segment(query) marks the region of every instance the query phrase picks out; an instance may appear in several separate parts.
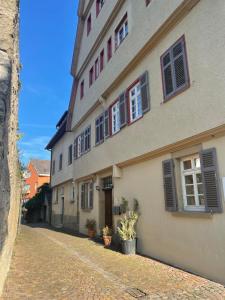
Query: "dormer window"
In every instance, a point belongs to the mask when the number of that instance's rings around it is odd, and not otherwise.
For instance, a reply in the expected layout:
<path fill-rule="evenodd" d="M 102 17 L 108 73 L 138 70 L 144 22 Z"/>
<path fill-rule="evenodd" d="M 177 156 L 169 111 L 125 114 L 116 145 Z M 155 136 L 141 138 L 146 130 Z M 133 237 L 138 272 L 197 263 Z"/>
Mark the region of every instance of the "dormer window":
<path fill-rule="evenodd" d="M 92 25 L 91 14 L 90 14 L 87 20 L 87 34 L 88 36 L 92 28 Z"/>
<path fill-rule="evenodd" d="M 128 34 L 128 23 L 127 12 L 125 15 L 118 26 L 117 27 L 115 31 L 115 48 L 118 48 L 119 46 L 123 41 Z"/>

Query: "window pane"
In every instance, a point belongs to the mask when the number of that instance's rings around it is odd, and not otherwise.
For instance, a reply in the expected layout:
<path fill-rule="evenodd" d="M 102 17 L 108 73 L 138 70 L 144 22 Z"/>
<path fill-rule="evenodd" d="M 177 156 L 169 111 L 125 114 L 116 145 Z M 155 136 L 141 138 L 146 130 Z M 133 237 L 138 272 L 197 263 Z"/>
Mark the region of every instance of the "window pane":
<path fill-rule="evenodd" d="M 204 193 L 203 190 L 203 184 L 198 184 L 198 194 L 203 194 Z"/>
<path fill-rule="evenodd" d="M 177 88 L 178 88 L 184 85 L 186 81 L 185 74 L 184 63 L 183 56 L 178 57 L 175 61 L 174 59 L 174 65 L 176 80 L 176 84 Z"/>
<path fill-rule="evenodd" d="M 201 167 L 200 162 L 200 158 L 195 158 L 194 160 L 194 164 L 196 168 L 200 168 Z"/>
<path fill-rule="evenodd" d="M 205 202 L 204 195 L 199 195 L 199 204 L 201 205 L 205 205 Z"/>
<path fill-rule="evenodd" d="M 185 184 L 193 184 L 193 176 L 191 175 L 186 175 L 185 178 Z"/>
<path fill-rule="evenodd" d="M 194 193 L 194 186 L 193 185 L 190 185 L 186 186 L 186 194 L 189 195 L 193 195 Z"/>
<path fill-rule="evenodd" d="M 202 183 L 202 174 L 200 173 L 198 174 L 196 174 L 196 179 L 197 183 Z"/>
<path fill-rule="evenodd" d="M 184 171 L 185 170 L 187 170 L 192 168 L 191 161 L 192 160 L 187 160 L 183 162 Z"/>
<path fill-rule="evenodd" d="M 190 205 L 195 205 L 195 197 L 193 196 L 187 196 L 187 204 Z"/>

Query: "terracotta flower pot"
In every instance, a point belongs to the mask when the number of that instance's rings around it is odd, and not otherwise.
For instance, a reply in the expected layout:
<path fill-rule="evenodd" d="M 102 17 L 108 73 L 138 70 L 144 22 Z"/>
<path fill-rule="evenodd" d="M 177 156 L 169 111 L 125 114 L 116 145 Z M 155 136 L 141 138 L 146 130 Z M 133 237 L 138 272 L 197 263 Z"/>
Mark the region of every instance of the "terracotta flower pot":
<path fill-rule="evenodd" d="M 103 239 L 105 247 L 109 247 L 111 245 L 112 237 L 113 236 L 103 236 Z"/>
<path fill-rule="evenodd" d="M 96 231 L 92 229 L 88 229 L 88 234 L 89 238 L 94 238 L 96 234 Z"/>

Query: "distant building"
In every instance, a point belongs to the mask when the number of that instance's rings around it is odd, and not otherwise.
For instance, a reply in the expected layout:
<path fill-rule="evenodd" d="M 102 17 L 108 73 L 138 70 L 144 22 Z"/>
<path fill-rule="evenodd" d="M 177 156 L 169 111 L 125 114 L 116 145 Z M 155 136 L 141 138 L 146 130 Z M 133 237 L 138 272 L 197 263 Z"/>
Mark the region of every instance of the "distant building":
<path fill-rule="evenodd" d="M 23 196 L 23 200 L 26 201 L 32 198 L 37 192 L 39 187 L 43 185 L 45 183 L 49 183 L 50 181 L 50 161 L 48 160 L 41 160 L 35 159 L 30 161 L 24 174 L 24 179 Z"/>

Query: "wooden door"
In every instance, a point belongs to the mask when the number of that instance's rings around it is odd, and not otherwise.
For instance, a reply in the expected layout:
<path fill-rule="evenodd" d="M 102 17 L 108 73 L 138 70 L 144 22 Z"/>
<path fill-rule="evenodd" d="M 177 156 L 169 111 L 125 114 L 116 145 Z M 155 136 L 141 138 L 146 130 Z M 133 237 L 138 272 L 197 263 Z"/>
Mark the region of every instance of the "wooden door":
<path fill-rule="evenodd" d="M 111 228 L 112 228 L 112 190 L 106 190 L 105 193 L 105 226 L 107 226 Z"/>

